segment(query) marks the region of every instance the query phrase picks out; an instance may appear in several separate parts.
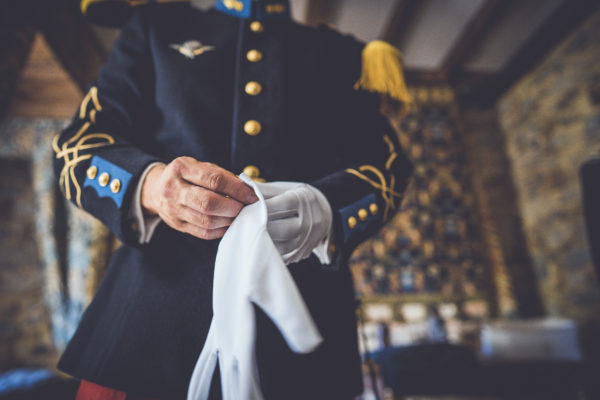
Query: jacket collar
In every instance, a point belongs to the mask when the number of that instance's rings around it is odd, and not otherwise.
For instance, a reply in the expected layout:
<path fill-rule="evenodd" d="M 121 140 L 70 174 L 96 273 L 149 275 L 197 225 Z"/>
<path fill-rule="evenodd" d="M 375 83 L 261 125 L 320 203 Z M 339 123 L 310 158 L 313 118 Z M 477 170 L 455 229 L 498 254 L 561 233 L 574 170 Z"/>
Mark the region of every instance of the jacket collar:
<path fill-rule="evenodd" d="M 290 9 L 289 0 L 217 0 L 215 8 L 221 12 L 240 18 L 254 18 L 260 20 L 282 20 L 290 18 Z"/>

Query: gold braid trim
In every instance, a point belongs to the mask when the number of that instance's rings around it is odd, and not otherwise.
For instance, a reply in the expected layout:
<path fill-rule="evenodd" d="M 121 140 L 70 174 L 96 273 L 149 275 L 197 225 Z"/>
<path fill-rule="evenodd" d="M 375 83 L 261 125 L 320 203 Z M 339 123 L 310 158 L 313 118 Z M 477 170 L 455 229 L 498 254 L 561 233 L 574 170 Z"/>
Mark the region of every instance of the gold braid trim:
<path fill-rule="evenodd" d="M 364 165 L 357 168 L 360 170 L 352 169 L 346 169 L 346 172 L 351 174 L 368 183 L 375 188 L 381 190 L 382 197 L 386 205 L 384 212 L 384 220 L 387 220 L 388 214 L 390 209 L 395 209 L 394 201 L 394 197 L 401 197 L 402 195 L 394 191 L 392 187 L 388 187 L 385 179 L 383 175 L 376 167 L 369 165 Z M 366 171 L 374 173 L 380 181 L 377 182 L 369 177 L 362 173 L 362 171 Z"/>
<path fill-rule="evenodd" d="M 386 143 L 388 147 L 389 152 L 392 153 L 395 151 L 395 147 L 393 143 L 387 134 L 383 136 L 383 138 Z"/>
<path fill-rule="evenodd" d="M 385 166 L 388 171 L 391 169 L 391 166 L 393 162 L 394 162 L 398 155 L 396 152 L 393 152 L 390 156 L 386 162 Z"/>
<path fill-rule="evenodd" d="M 58 144 L 59 134 L 53 138 L 52 145 L 53 149 L 56 154 L 56 159 L 64 159 L 64 165 L 59 176 L 59 184 L 65 196 L 70 201 L 72 197 L 71 190 L 71 184 L 74 186 L 76 194 L 75 200 L 77 205 L 82 209 L 81 196 L 81 188 L 75 176 L 75 167 L 82 161 L 92 158 L 92 154 L 79 155 L 79 151 L 102 147 L 113 144 L 115 141 L 113 137 L 104 133 L 91 133 L 84 136 L 84 134 L 92 124 L 87 120 L 76 134 L 63 143 L 61 148 Z M 103 110 L 98 100 L 98 93 L 96 87 L 92 87 L 81 103 L 79 115 L 81 119 L 85 118 L 88 104 L 92 100 L 94 107 L 89 113 L 89 118 L 94 124 L 96 119 L 96 112 Z M 93 143 L 87 143 L 91 140 L 98 140 Z M 76 141 L 72 147 L 68 146 Z"/>
<path fill-rule="evenodd" d="M 381 195 L 386 205 L 384 212 L 384 220 L 387 220 L 390 210 L 396 210 L 395 197 L 401 198 L 403 196 L 399 193 L 395 192 L 395 178 L 394 174 L 390 173 L 390 183 L 388 187 L 384 174 L 377 168 L 371 165 L 362 165 L 357 169 L 346 169 L 346 172 L 351 174 L 365 181 L 375 188 L 381 190 Z M 385 164 L 385 168 L 389 171 L 393 162 L 394 162 L 398 155 L 395 151 L 395 147 L 388 135 L 384 135 L 383 138 L 385 143 L 387 144 L 390 155 Z M 370 172 L 375 175 L 379 182 L 378 182 L 362 173 L 363 172 Z"/>

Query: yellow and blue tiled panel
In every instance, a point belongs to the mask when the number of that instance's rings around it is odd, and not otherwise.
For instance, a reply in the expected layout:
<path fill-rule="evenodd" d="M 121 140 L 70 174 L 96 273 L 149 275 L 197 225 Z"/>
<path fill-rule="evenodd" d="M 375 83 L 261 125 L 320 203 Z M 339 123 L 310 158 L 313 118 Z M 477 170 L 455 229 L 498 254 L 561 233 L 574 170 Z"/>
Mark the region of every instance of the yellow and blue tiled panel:
<path fill-rule="evenodd" d="M 357 293 L 368 296 L 393 295 L 432 295 L 441 298 L 451 296 L 483 296 L 486 288 L 481 245 L 474 232 L 473 218 L 470 189 L 463 172 L 464 164 L 451 113 L 446 107 L 428 106 L 406 116 L 399 127 L 401 147 L 414 164 L 415 170 L 412 184 L 407 191 L 403 208 L 376 236 L 359 246 L 350 260 Z M 369 199 L 364 199 L 345 210 L 348 218 L 354 217 L 359 230 L 371 217 L 369 212 L 366 221 L 360 221 L 356 213 L 361 209 L 368 210 Z"/>

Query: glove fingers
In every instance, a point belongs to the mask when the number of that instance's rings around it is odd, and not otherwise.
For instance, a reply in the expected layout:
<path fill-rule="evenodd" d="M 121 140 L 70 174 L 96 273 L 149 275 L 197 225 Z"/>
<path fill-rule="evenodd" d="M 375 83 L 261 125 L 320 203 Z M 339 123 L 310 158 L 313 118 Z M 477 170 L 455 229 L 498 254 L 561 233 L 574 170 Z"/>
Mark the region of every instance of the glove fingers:
<path fill-rule="evenodd" d="M 290 218 L 286 219 L 281 219 L 267 222 L 267 229 L 271 238 L 275 242 L 292 241 L 296 244 L 299 240 L 300 236 L 300 231 L 301 225 L 298 218 Z"/>
<path fill-rule="evenodd" d="M 297 210 L 288 210 L 286 211 L 280 211 L 268 212 L 268 220 L 271 221 L 287 219 L 293 218 L 297 218 L 300 216 L 299 215 Z"/>
<path fill-rule="evenodd" d="M 269 215 L 284 212 L 294 211 L 298 210 L 299 200 L 297 195 L 293 191 L 289 191 L 278 195 L 266 200 L 265 203 Z"/>
<path fill-rule="evenodd" d="M 274 241 L 274 244 L 278 251 L 280 255 L 282 255 L 283 260 L 287 263 L 288 261 L 287 256 L 295 252 L 297 247 L 297 244 L 292 241 Z"/>
<path fill-rule="evenodd" d="M 262 194 L 265 199 L 266 200 L 278 195 L 300 185 L 296 182 L 283 182 L 277 181 L 279 182 L 273 182 L 265 183 L 255 182 L 258 188 Z"/>

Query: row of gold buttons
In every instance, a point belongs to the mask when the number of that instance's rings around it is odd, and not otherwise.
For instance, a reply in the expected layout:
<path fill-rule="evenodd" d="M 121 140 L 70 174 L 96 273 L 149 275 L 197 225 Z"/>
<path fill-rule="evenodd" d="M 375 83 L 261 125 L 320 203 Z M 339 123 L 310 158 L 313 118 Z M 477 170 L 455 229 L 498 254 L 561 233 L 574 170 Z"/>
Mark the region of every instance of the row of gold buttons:
<path fill-rule="evenodd" d="M 110 180 L 110 175 L 106 172 L 102 172 L 98 177 L 98 182 L 101 187 L 107 186 Z M 110 183 L 110 188 L 112 192 L 116 194 L 120 191 L 121 187 L 121 180 L 114 178 Z M 87 170 L 86 174 L 89 179 L 95 179 L 98 173 L 98 170 L 96 166 L 90 166 Z"/>
<path fill-rule="evenodd" d="M 255 120 L 249 120 L 244 125 L 244 132 L 251 136 L 256 136 L 261 132 L 262 128 L 261 124 Z M 258 96 L 262 91 L 262 85 L 258 82 L 254 81 L 250 81 L 246 83 L 244 90 L 247 95 L 254 96 Z M 243 169 L 243 173 L 253 180 L 265 182 L 260 177 L 260 172 L 259 168 L 253 165 L 249 165 Z M 255 63 L 261 61 L 264 55 L 258 50 L 252 49 L 247 52 L 246 57 L 249 62 Z M 264 32 L 264 27 L 262 23 L 258 21 L 254 21 L 250 23 L 249 27 L 252 32 L 259 34 Z"/>
<path fill-rule="evenodd" d="M 364 208 L 360 208 L 357 214 L 358 218 L 362 221 L 366 220 L 368 216 L 368 212 Z M 348 225 L 349 228 L 352 229 L 356 227 L 358 221 L 357 221 L 356 217 L 352 216 L 350 217 L 349 217 L 347 221 Z M 378 213 L 378 207 L 376 203 L 371 203 L 369 206 L 369 210 L 373 216 L 374 215 Z"/>

